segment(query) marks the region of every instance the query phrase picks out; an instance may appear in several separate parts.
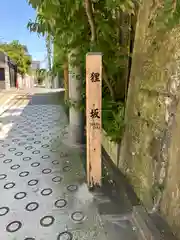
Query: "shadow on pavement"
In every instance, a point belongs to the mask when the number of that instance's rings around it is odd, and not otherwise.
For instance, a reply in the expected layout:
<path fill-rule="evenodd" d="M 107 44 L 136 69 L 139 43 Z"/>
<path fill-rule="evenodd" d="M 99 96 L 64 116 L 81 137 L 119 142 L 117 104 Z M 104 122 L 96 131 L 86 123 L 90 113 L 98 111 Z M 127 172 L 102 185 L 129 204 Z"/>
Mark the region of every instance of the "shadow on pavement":
<path fill-rule="evenodd" d="M 139 205 L 140 203 L 132 188 L 128 183 L 126 178 L 118 169 L 114 167 L 111 161 L 103 149 L 103 184 L 102 188 L 91 192 L 93 196 L 93 200 L 96 204 L 97 210 L 99 212 L 103 226 L 109 239 L 118 240 L 122 239 L 133 240 L 137 240 L 136 234 L 133 230 L 133 227 L 131 223 L 131 215 L 133 206 Z M 5 140 L 0 140 L 1 148 L 0 158 L 4 152 L 13 147 L 3 143 L 12 139 L 14 141 L 18 143 L 18 137 L 14 136 L 21 134 L 21 126 L 18 126 L 19 122 L 19 114 L 23 115 L 22 114 L 26 111 L 27 107 L 21 110 L 18 108 L 10 109 L 4 112 L 0 119 L 2 124 L 10 124 L 6 131 L 10 131 L 4 136 Z M 39 93 L 34 93 L 27 106 L 40 105 L 61 105 L 67 114 L 67 109 L 64 103 L 64 92 L 47 92 L 43 91 Z M 168 226 L 165 226 L 161 218 L 157 215 L 153 215 L 152 217 L 154 221 L 164 234 L 164 240 L 169 239 L 175 239 L 168 229 Z M 84 152 L 81 158 L 82 163 L 85 168 L 86 157 Z M 23 138 L 26 139 L 25 142 L 28 142 L 27 137 L 22 132 L 22 137 L 21 141 L 23 142 Z M 82 186 L 86 181 L 85 177 L 80 181 L 82 181 Z M 81 169 L 74 163 L 74 168 Z M 85 175 L 85 171 L 82 175 L 82 176 L 86 176 Z M 9 128 L 12 123 L 12 129 Z M 12 114 L 13 116 L 13 123 L 12 120 Z"/>
<path fill-rule="evenodd" d="M 102 222 L 110 239 L 117 240 L 122 239 L 133 240 L 137 239 L 133 230 L 130 220 L 131 216 L 132 206 L 128 199 L 126 195 L 126 191 L 122 188 L 120 190 L 112 184 L 111 179 L 107 176 L 107 172 L 104 171 L 103 185 L 101 189 L 97 191 L 92 192 L 96 206 L 101 218 L 102 218 Z M 66 107 L 64 103 L 64 92 L 57 93 L 39 93 L 34 95 L 31 103 L 37 105 L 42 104 L 58 104 L 62 105 L 67 114 L 68 109 Z M 86 154 L 83 150 L 81 157 L 82 164 L 84 168 L 84 171 L 86 171 Z M 104 164 L 104 170 L 107 168 Z M 86 179 L 83 180 L 86 182 Z"/>

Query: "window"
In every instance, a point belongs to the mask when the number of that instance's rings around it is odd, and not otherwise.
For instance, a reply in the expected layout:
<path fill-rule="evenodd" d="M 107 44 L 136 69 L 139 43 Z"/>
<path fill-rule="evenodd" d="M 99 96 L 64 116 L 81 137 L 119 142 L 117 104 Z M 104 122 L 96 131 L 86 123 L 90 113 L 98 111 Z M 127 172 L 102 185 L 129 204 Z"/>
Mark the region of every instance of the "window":
<path fill-rule="evenodd" d="M 4 81 L 5 79 L 5 69 L 4 68 L 0 68 L 0 81 Z"/>

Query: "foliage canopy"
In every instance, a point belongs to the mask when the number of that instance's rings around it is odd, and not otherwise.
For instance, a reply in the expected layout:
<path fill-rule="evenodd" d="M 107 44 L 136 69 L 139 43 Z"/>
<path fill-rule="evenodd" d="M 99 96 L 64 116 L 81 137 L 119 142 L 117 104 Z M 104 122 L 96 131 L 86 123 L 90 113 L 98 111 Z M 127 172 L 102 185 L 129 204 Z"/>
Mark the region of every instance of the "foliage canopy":
<path fill-rule="evenodd" d="M 107 131 L 111 135 L 113 139 L 119 140 L 122 130 L 123 123 L 122 104 L 125 102 L 130 73 L 131 63 L 131 55 L 132 51 L 136 25 L 136 15 L 141 1 L 137 0 L 48 0 L 28 0 L 28 2 L 33 8 L 37 10 L 37 16 L 35 22 L 30 21 L 28 24 L 29 29 L 43 35 L 48 33 L 53 37 L 54 45 L 54 54 L 53 69 L 61 68 L 67 60 L 68 53 L 78 48 L 80 54 L 76 57 L 81 64 L 83 73 L 85 73 L 85 56 L 87 52 L 92 51 L 103 52 L 103 124 Z M 152 16 L 150 16 L 150 28 L 156 20 L 159 23 L 155 26 L 159 26 L 158 31 L 164 27 L 167 29 L 167 25 L 171 27 L 179 23 L 179 1 L 172 0 L 156 1 L 152 1 Z M 161 15 L 158 14 L 160 8 L 164 8 Z M 85 97 L 85 90 L 82 93 L 83 100 Z M 111 126 L 115 126 L 113 131 Z"/>
<path fill-rule="evenodd" d="M 131 26 L 130 20 L 131 16 L 134 12 L 135 6 L 132 0 L 78 0 L 28 0 L 28 3 L 37 10 L 37 16 L 35 22 L 30 20 L 28 24 L 28 28 L 33 31 L 43 35 L 49 34 L 53 37 L 54 45 L 54 54 L 53 69 L 61 68 L 61 67 L 67 60 L 68 53 L 78 48 L 80 54 L 76 58 L 81 64 L 84 75 L 85 77 L 85 56 L 88 51 L 96 51 L 103 52 L 103 104 L 105 104 L 103 107 L 106 112 L 105 117 L 103 121 L 106 127 L 112 125 L 110 121 L 114 122 L 116 117 L 117 112 L 122 104 L 119 103 L 124 101 L 126 92 L 129 51 L 130 40 L 129 35 L 129 29 Z M 122 24 L 128 29 L 127 34 L 123 33 Z M 122 124 L 118 124 L 119 128 L 117 131 L 121 132 Z M 83 100 L 85 96 L 83 91 L 82 92 Z"/>
<path fill-rule="evenodd" d="M 29 56 L 27 49 L 27 47 L 19 43 L 19 41 L 15 40 L 9 43 L 1 43 L 0 46 L 0 51 L 2 51 L 6 53 L 10 58 L 12 60 L 16 63 L 18 68 L 18 72 L 22 75 L 28 73 L 30 65 L 31 65 L 31 60 L 32 62 L 31 56 Z"/>
<path fill-rule="evenodd" d="M 35 71 L 35 75 L 38 83 L 41 84 L 42 84 L 42 83 L 45 79 L 47 76 L 47 70 L 42 68 L 43 69 L 38 69 Z"/>

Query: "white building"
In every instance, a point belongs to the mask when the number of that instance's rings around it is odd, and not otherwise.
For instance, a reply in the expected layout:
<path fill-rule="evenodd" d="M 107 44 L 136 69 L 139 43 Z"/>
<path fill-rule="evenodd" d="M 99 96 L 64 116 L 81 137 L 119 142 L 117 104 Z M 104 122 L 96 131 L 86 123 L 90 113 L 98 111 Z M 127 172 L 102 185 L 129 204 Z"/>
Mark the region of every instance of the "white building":
<path fill-rule="evenodd" d="M 34 70 L 40 69 L 40 61 L 32 61 L 31 65 L 31 69 Z"/>

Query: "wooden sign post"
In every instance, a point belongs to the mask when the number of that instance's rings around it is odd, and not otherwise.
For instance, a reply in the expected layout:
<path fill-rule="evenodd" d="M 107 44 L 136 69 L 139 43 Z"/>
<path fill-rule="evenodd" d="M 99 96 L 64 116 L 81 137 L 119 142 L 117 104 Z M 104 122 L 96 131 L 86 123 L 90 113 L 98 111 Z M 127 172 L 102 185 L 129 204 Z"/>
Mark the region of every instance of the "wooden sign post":
<path fill-rule="evenodd" d="M 87 179 L 89 187 L 97 186 L 101 186 L 102 171 L 101 160 L 101 140 L 102 122 L 101 118 L 102 98 L 102 53 L 88 53 L 86 56 L 86 121 L 87 143 Z"/>

